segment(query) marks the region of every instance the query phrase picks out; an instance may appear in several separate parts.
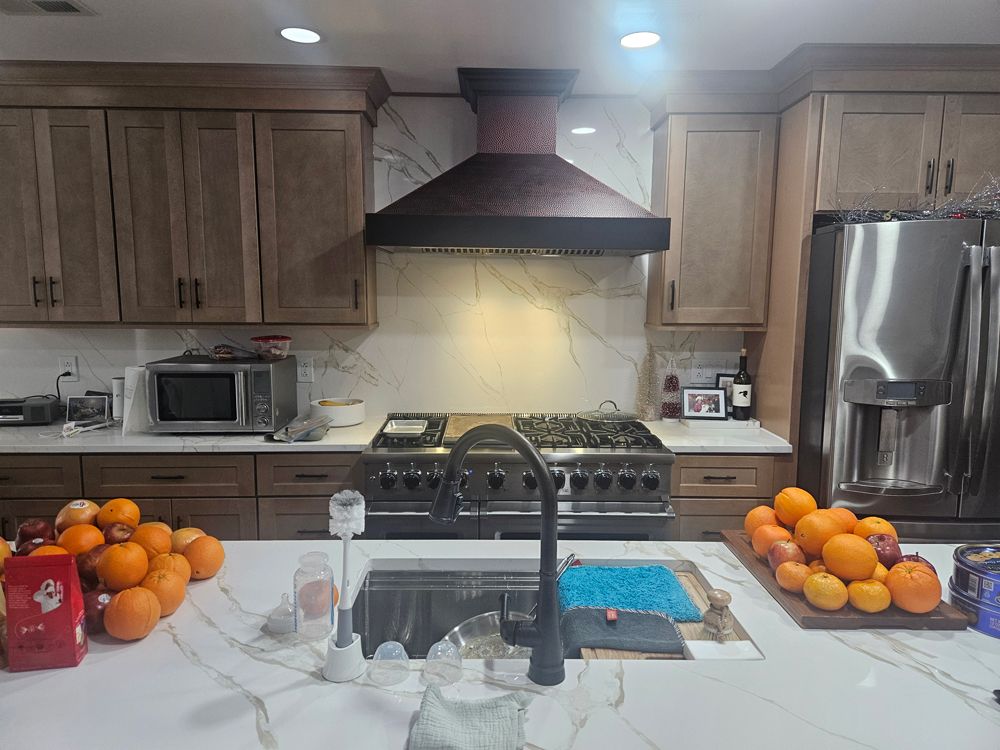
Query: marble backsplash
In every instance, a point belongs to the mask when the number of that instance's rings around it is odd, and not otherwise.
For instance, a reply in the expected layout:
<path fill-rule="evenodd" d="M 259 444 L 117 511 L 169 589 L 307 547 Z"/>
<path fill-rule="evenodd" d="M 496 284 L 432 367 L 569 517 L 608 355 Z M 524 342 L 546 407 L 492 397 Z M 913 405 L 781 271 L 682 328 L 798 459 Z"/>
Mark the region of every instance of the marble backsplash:
<path fill-rule="evenodd" d="M 638 368 L 649 340 L 659 354 L 661 371 L 670 355 L 676 357 L 682 381 L 690 381 L 693 361 L 716 362 L 733 372 L 742 334 L 717 332 L 647 332 L 645 328 L 645 258 L 481 258 L 378 253 L 378 329 L 356 333 L 334 328 L 280 327 L 294 337 L 293 353 L 314 359 L 316 382 L 300 386 L 300 402 L 331 395 L 366 398 L 371 415 L 392 410 L 454 410 L 576 411 L 611 397 L 629 409 L 634 403 Z M 63 384 L 63 394 L 107 388 L 124 367 L 227 341 L 244 344 L 257 332 L 249 329 L 0 329 L 0 396 L 52 392 L 58 354 L 78 355 L 81 382 Z M 374 139 L 376 208 L 382 207 L 472 154 L 475 147 L 475 116 L 459 97 L 392 97 L 382 110 Z M 632 98 L 571 98 L 561 105 L 557 153 L 641 204 L 649 206 L 652 153 L 647 111 Z M 598 132 L 585 136 L 571 135 L 570 128 L 591 125 Z"/>

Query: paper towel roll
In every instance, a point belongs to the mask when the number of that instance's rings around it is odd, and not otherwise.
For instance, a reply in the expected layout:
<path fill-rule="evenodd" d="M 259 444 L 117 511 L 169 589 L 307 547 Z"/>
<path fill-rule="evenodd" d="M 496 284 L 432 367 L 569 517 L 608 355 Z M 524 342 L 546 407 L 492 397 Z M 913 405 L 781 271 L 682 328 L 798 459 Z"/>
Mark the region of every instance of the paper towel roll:
<path fill-rule="evenodd" d="M 125 377 L 116 377 L 112 379 L 112 419 L 119 420 L 123 419 L 124 409 L 124 403 L 125 381 Z"/>

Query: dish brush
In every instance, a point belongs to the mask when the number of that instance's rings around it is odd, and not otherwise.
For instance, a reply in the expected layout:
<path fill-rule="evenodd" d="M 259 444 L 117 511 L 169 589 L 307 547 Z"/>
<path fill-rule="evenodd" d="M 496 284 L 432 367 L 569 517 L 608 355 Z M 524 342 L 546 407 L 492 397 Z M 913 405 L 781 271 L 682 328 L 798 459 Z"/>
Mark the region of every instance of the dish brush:
<path fill-rule="evenodd" d="M 338 623 L 336 643 L 338 648 L 347 648 L 351 643 L 353 631 L 352 612 L 352 598 L 350 590 L 349 569 L 350 542 L 352 537 L 363 533 L 365 524 L 365 511 L 364 496 L 353 490 L 345 490 L 331 496 L 329 530 L 331 535 L 340 537 L 343 542 L 342 582 L 338 607 Z"/>

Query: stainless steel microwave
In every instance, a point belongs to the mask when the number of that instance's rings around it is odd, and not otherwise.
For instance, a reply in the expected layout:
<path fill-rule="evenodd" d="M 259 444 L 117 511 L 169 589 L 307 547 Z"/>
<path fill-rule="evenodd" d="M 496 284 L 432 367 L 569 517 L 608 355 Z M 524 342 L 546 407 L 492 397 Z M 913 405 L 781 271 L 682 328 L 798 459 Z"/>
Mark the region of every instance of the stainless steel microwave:
<path fill-rule="evenodd" d="M 294 356 L 272 361 L 250 360 L 219 361 L 206 356 L 185 355 L 146 364 L 147 399 L 151 431 L 171 433 L 273 433 L 288 424 L 297 416 L 296 363 Z"/>

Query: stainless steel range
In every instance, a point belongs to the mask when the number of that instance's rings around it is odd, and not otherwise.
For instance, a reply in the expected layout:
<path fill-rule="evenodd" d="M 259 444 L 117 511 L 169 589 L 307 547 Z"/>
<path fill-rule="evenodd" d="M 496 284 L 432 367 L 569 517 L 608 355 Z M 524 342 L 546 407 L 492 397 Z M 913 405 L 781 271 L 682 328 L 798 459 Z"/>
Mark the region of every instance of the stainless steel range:
<path fill-rule="evenodd" d="M 639 421 L 598 422 L 569 414 L 490 414 L 392 413 L 361 457 L 365 468 L 365 495 L 368 502 L 367 538 L 433 538 L 538 539 L 541 508 L 536 478 L 516 453 L 501 446 L 472 449 L 465 462 L 464 496 L 467 505 L 454 526 L 440 526 L 430 521 L 427 514 L 451 446 L 462 434 L 478 424 L 494 423 L 509 426 L 525 435 L 542 452 L 559 494 L 559 538 L 566 539 L 665 540 L 673 538 L 674 513 L 669 503 L 670 470 L 675 456 Z"/>

